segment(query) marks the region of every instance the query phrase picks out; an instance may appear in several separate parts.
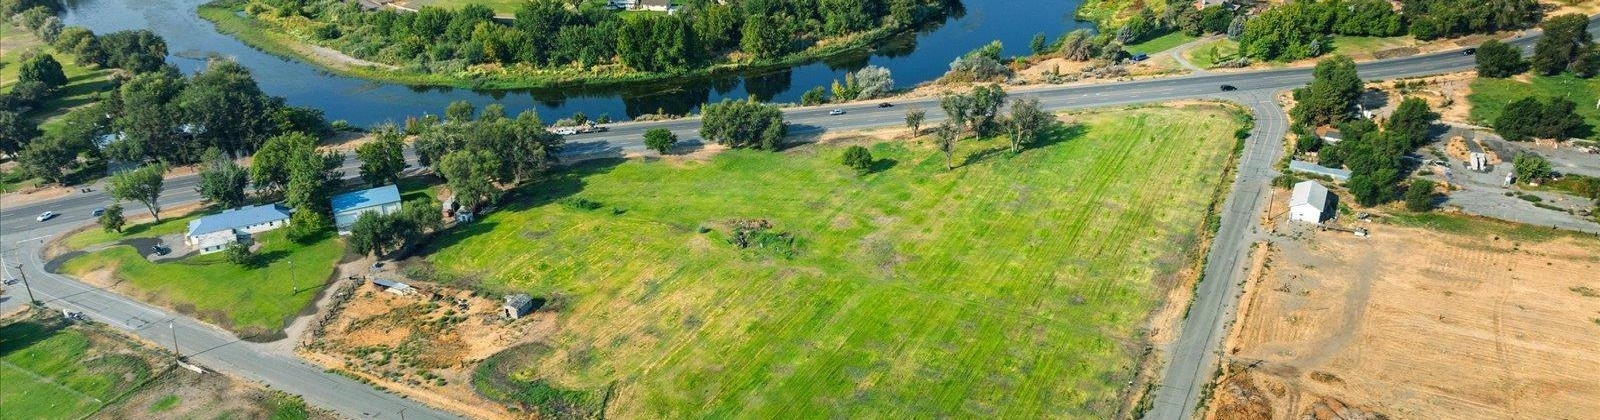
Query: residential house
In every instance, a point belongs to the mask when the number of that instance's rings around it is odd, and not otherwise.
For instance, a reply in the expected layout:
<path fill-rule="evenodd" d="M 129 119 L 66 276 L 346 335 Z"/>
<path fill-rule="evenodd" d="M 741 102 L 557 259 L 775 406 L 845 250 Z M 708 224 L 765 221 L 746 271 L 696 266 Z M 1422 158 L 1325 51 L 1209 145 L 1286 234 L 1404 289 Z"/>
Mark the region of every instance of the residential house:
<path fill-rule="evenodd" d="M 248 242 L 252 234 L 276 229 L 289 225 L 289 213 L 275 204 L 239 208 L 212 215 L 206 216 L 190 221 L 185 236 L 185 243 L 203 254 L 218 252 L 235 242 Z"/>
<path fill-rule="evenodd" d="M 360 215 L 369 212 L 376 212 L 383 215 L 392 214 L 399 211 L 401 206 L 400 192 L 394 184 L 380 187 L 340 194 L 332 198 L 331 202 L 336 226 L 340 235 L 349 235 L 351 228 Z"/>

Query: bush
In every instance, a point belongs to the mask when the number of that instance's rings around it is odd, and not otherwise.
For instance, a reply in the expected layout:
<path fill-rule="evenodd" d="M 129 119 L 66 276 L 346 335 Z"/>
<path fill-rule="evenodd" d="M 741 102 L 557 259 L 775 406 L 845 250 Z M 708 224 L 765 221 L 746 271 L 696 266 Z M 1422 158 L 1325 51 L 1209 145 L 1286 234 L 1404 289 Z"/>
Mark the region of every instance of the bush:
<path fill-rule="evenodd" d="M 854 145 L 845 149 L 842 158 L 842 164 L 852 169 L 859 175 L 863 175 L 869 173 L 873 162 L 873 158 L 868 150 L 864 146 Z"/>
<path fill-rule="evenodd" d="M 236 241 L 228 245 L 224 251 L 226 260 L 234 265 L 247 266 L 251 264 L 253 259 L 253 255 L 248 244 Z"/>
<path fill-rule="evenodd" d="M 1527 64 L 1523 59 L 1518 49 L 1506 43 L 1491 39 L 1480 45 L 1476 53 L 1476 59 L 1478 75 L 1482 77 L 1501 78 L 1513 76 L 1526 70 Z"/>
<path fill-rule="evenodd" d="M 1420 179 L 1411 182 L 1404 198 L 1407 209 L 1416 212 L 1424 212 L 1432 210 L 1434 206 L 1433 202 L 1435 198 L 1434 190 L 1435 186 L 1433 182 L 1425 179 Z"/>

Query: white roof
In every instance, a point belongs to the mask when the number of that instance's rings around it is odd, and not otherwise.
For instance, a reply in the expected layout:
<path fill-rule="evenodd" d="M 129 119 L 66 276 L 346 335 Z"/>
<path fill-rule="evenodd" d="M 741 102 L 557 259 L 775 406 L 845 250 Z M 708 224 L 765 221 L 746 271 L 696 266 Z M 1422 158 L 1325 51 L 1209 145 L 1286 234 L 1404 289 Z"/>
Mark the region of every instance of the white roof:
<path fill-rule="evenodd" d="M 1324 186 L 1317 182 L 1308 180 L 1295 184 L 1290 200 L 1290 207 L 1311 206 L 1321 211 L 1325 211 L 1329 192 Z"/>

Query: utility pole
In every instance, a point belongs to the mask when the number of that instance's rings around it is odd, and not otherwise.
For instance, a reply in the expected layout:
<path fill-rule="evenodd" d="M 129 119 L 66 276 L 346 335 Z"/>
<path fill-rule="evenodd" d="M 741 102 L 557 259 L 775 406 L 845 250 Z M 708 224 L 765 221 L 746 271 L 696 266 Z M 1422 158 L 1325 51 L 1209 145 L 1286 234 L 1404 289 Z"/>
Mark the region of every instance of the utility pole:
<path fill-rule="evenodd" d="M 35 298 L 31 290 L 31 286 L 26 278 L 26 274 L 22 269 L 23 265 L 19 263 L 14 266 L 18 270 L 21 280 L 24 285 L 28 295 L 30 304 L 38 304 L 39 301 Z"/>
<path fill-rule="evenodd" d="M 181 352 L 178 346 L 178 341 L 173 321 L 169 319 L 169 330 L 171 333 L 173 341 L 173 347 L 175 358 L 181 360 Z"/>

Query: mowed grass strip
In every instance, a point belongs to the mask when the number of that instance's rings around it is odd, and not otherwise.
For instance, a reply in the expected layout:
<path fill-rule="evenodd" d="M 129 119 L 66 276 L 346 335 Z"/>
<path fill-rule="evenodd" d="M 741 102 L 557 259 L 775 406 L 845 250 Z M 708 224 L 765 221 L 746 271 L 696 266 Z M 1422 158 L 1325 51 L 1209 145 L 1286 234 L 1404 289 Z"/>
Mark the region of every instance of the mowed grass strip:
<path fill-rule="evenodd" d="M 125 354 L 108 354 L 102 351 L 91 352 L 91 339 L 81 331 L 62 328 L 61 324 L 47 324 L 30 321 L 19 321 L 0 327 L 0 379 L 0 419 L 73 419 L 85 416 L 151 376 L 151 368 L 141 357 Z"/>
<path fill-rule="evenodd" d="M 1045 144 L 1011 157 L 1004 139 L 963 141 L 956 171 L 946 172 L 944 158 L 925 143 L 889 142 L 870 146 L 880 171 L 860 177 L 839 164 L 842 146 L 805 146 L 782 153 L 731 150 L 704 162 L 639 162 L 579 166 L 533 188 L 534 196 L 442 237 L 428 259 L 444 275 L 491 289 L 565 295 L 560 331 L 547 339 L 554 348 L 518 379 L 540 378 L 570 389 L 616 389 L 606 413 L 620 417 L 1056 417 L 1105 417 L 1114 414 L 1118 390 L 1129 377 L 1142 344 L 1139 325 L 1159 301 L 1166 278 L 1189 261 L 1211 195 L 1221 180 L 1238 121 L 1219 105 L 1094 111 L 1066 117 L 1076 122 Z M 798 250 L 790 260 L 736 248 L 726 241 L 725 220 L 762 218 L 795 237 Z M 584 210 L 558 203 L 569 195 L 604 204 L 601 210 Z"/>
<path fill-rule="evenodd" d="M 166 305 L 246 336 L 279 331 L 288 319 L 308 305 L 327 280 L 343 254 L 343 242 L 336 238 L 325 238 L 309 245 L 301 245 L 287 239 L 283 229 L 256 234 L 256 240 L 263 244 L 255 256 L 262 265 L 255 267 L 240 266 L 226 261 L 223 253 L 193 256 L 176 261 L 150 262 L 142 255 L 149 250 L 136 250 L 126 245 L 118 245 L 75 257 L 61 264 L 60 272 L 83 278 L 98 270 L 110 270 L 112 276 L 123 281 L 147 300 Z M 181 245 L 173 245 L 176 251 L 181 252 Z M 162 223 L 176 223 L 176 219 Z"/>

